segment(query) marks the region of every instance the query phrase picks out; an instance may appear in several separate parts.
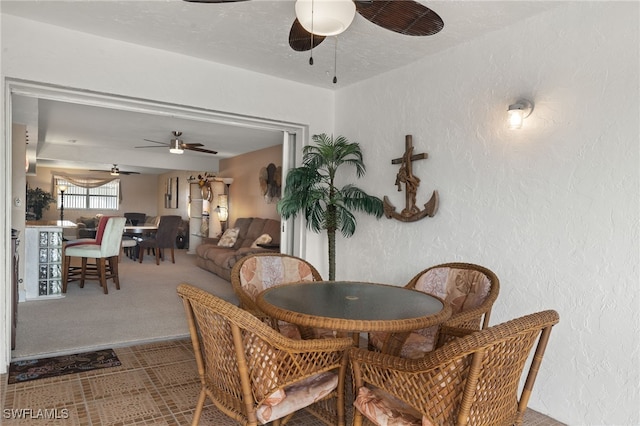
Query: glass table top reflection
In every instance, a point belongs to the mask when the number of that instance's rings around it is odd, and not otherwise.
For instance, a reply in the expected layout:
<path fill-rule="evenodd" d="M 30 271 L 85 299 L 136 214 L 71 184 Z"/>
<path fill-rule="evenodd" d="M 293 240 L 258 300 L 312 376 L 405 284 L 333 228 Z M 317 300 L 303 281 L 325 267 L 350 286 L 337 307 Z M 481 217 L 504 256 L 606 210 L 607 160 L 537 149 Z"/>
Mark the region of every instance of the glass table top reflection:
<path fill-rule="evenodd" d="M 441 323 L 450 316 L 450 308 L 439 298 L 411 289 L 389 285 L 351 281 L 316 281 L 285 284 L 268 289 L 259 294 L 256 303 L 266 313 L 275 318 L 303 326 L 322 327 L 336 330 L 357 332 L 376 331 L 408 331 Z"/>

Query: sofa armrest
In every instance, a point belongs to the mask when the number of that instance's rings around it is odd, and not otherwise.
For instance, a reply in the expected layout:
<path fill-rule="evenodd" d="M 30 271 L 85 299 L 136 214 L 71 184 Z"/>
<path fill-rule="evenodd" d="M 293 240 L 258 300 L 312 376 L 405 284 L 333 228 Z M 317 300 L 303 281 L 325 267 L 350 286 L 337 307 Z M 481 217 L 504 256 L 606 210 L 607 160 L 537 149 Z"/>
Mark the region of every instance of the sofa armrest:
<path fill-rule="evenodd" d="M 210 244 L 217 245 L 219 241 L 219 238 L 212 238 L 206 237 L 202 239 L 202 244 Z"/>

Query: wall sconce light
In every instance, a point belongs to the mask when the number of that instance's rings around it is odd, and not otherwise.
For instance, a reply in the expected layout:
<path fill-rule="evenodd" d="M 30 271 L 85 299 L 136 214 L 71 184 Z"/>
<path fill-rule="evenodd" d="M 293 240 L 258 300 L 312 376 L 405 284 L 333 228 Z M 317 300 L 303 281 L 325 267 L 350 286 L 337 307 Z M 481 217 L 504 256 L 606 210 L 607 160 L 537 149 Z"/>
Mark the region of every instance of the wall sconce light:
<path fill-rule="evenodd" d="M 508 110 L 508 125 L 509 129 L 519 129 L 522 127 L 524 119 L 530 116 L 533 110 L 533 103 L 525 99 L 521 99 L 514 104 L 509 105 Z"/>

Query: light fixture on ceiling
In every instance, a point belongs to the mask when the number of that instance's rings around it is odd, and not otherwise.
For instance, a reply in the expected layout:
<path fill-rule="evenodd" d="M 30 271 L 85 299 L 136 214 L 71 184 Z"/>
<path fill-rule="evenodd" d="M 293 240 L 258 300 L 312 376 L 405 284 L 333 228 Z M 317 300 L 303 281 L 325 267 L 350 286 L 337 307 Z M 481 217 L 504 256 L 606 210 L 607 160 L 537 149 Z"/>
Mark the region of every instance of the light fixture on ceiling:
<path fill-rule="evenodd" d="M 110 175 L 113 176 L 119 176 L 120 174 L 119 168 L 115 165 L 111 168 Z"/>
<path fill-rule="evenodd" d="M 533 104 L 531 101 L 524 99 L 519 99 L 516 103 L 509 105 L 508 110 L 508 125 L 509 129 L 518 129 L 522 128 L 523 123 L 524 119 L 530 116 L 533 110 Z"/>
<path fill-rule="evenodd" d="M 182 142 L 180 139 L 176 138 L 175 139 L 171 139 L 170 149 L 170 153 L 177 154 L 183 154 L 184 150 L 181 147 Z"/>
<path fill-rule="evenodd" d="M 353 21 L 356 11 L 355 3 L 351 0 L 297 0 L 295 6 L 295 11 L 296 17 L 304 29 L 310 33 L 323 36 L 335 36 L 345 31 Z"/>

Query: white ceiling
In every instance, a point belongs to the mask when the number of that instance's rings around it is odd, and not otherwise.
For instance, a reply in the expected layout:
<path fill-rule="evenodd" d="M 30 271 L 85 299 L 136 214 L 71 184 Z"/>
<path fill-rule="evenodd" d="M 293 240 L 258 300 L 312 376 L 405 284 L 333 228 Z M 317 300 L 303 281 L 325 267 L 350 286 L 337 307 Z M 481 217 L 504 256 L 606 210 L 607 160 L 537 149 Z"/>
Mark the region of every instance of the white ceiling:
<path fill-rule="evenodd" d="M 404 36 L 378 27 L 357 14 L 352 25 L 337 39 L 338 84 L 333 84 L 335 40 L 327 39 L 313 51 L 314 66 L 308 64 L 309 52 L 295 52 L 288 45 L 289 30 L 295 17 L 293 0 L 254 0 L 234 3 L 212 4 L 189 3 L 181 0 L 123 1 L 59 1 L 1 0 L 0 9 L 3 13 L 114 39 L 175 52 L 329 89 L 337 89 L 397 68 L 403 67 L 421 59 L 558 6 L 562 2 L 526 1 L 419 1 L 440 15 L 444 22 L 444 29 L 436 35 L 425 37 Z M 105 153 L 103 167 L 119 161 L 122 170 L 140 165 L 140 151 L 164 151 L 160 149 L 139 149 L 127 156 L 122 156 L 122 150 L 141 145 L 149 145 L 143 139 L 167 141 L 171 138 L 170 130 L 182 130 L 184 142 L 201 142 L 207 148 L 219 151 L 218 159 L 281 143 L 282 137 L 278 132 L 249 129 L 127 112 L 48 101 L 39 101 L 38 133 L 40 152 L 45 151 L 48 144 L 59 145 L 59 150 L 76 142 L 117 149 L 120 155 L 112 158 Z M 81 117 L 70 122 L 64 119 L 70 116 Z M 120 158 L 131 158 L 130 164 L 123 163 Z M 57 150 L 49 147 L 50 157 Z"/>

